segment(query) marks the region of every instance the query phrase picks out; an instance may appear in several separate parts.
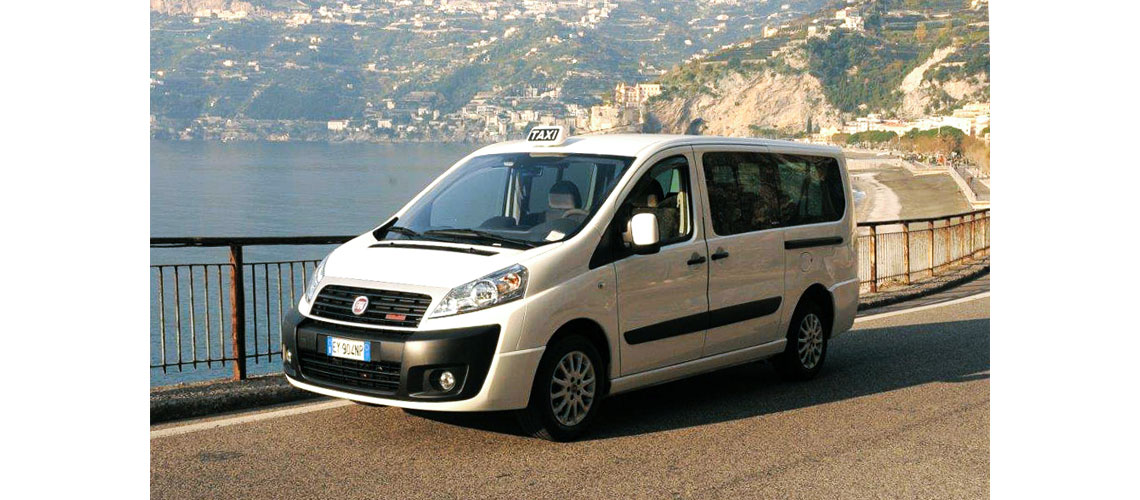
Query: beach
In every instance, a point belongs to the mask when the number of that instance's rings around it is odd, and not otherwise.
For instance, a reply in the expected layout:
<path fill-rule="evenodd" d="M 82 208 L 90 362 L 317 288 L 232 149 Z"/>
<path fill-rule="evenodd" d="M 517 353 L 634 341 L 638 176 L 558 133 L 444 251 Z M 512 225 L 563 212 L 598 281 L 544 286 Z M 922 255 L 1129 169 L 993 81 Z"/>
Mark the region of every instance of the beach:
<path fill-rule="evenodd" d="M 916 174 L 903 167 L 897 158 L 860 152 L 848 152 L 848 168 L 854 189 L 865 195 L 855 208 L 858 222 L 881 221 L 933 217 L 966 212 L 973 209 L 948 173 L 942 172 L 923 172 Z"/>

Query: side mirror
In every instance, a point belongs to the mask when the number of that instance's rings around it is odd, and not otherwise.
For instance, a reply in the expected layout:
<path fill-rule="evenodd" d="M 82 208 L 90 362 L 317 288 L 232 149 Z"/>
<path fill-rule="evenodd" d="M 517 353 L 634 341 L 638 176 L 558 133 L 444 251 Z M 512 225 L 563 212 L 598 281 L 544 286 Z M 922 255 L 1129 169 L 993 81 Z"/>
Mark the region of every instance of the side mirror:
<path fill-rule="evenodd" d="M 638 213 L 633 216 L 630 221 L 630 225 L 631 237 L 634 248 L 640 253 L 651 253 L 655 251 L 659 242 L 658 223 L 655 213 Z"/>

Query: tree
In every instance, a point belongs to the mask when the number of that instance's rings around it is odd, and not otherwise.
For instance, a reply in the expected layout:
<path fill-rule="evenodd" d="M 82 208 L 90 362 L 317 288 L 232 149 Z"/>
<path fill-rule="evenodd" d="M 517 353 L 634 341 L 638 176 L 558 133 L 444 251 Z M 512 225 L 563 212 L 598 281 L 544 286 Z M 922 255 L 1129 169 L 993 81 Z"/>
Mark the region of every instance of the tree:
<path fill-rule="evenodd" d="M 927 31 L 925 23 L 919 23 L 916 28 L 914 33 L 915 39 L 919 42 L 924 42 L 927 37 Z"/>
<path fill-rule="evenodd" d="M 898 138 L 897 133 L 890 131 L 873 130 L 855 133 L 846 138 L 846 143 L 850 145 L 880 145 L 892 142 Z"/>
<path fill-rule="evenodd" d="M 990 153 L 989 148 L 984 141 L 970 137 L 966 137 L 961 147 L 963 156 L 971 163 L 979 167 L 987 174 L 989 173 L 989 161 Z"/>
<path fill-rule="evenodd" d="M 947 125 L 940 128 L 921 131 L 913 129 L 904 134 L 902 141 L 902 147 L 918 153 L 933 155 L 948 155 L 952 153 L 962 154 L 962 145 L 968 137 L 959 129 Z"/>

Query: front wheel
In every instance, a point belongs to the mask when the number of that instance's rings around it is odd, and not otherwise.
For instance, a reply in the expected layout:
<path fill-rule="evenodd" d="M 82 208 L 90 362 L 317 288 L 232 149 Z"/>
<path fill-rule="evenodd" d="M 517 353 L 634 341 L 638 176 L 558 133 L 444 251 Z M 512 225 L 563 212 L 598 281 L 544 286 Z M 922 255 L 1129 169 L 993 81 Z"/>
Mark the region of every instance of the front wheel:
<path fill-rule="evenodd" d="M 827 330 L 830 324 L 818 305 L 809 302 L 802 305 L 796 310 L 789 328 L 785 350 L 775 360 L 775 365 L 785 377 L 797 380 L 805 380 L 813 378 L 821 369 L 827 353 Z"/>
<path fill-rule="evenodd" d="M 532 436 L 554 441 L 570 441 L 579 436 L 588 426 L 598 412 L 602 391 L 604 373 L 600 355 L 592 343 L 580 336 L 571 336 L 562 339 L 549 347 L 540 362 L 532 388 L 528 407 L 518 413 L 518 419 L 523 431 Z"/>

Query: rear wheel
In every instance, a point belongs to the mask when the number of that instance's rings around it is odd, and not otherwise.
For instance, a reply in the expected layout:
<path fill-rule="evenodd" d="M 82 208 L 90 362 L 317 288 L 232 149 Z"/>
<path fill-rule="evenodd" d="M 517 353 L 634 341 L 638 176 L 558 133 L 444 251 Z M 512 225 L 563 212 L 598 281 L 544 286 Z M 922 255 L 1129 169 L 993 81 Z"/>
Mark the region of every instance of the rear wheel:
<path fill-rule="evenodd" d="M 775 364 L 781 373 L 788 378 L 799 380 L 806 380 L 815 377 L 821 369 L 827 354 L 827 332 L 830 327 L 830 318 L 825 315 L 821 307 L 813 302 L 805 302 L 798 307 L 789 326 L 785 350 L 775 360 Z"/>
<path fill-rule="evenodd" d="M 523 431 L 535 437 L 556 441 L 570 441 L 579 436 L 588 426 L 597 414 L 602 393 L 604 372 L 601 357 L 593 344 L 583 337 L 575 335 L 561 339 L 547 349 L 539 366 L 532 388 L 529 405 L 517 415 Z"/>

